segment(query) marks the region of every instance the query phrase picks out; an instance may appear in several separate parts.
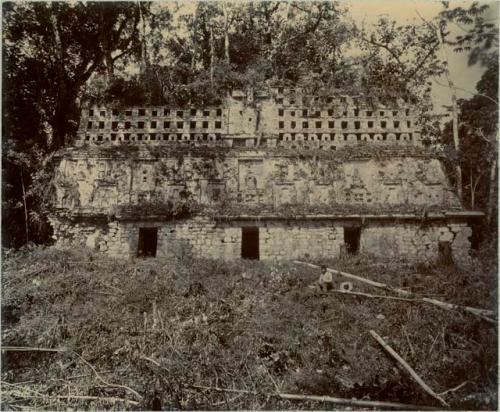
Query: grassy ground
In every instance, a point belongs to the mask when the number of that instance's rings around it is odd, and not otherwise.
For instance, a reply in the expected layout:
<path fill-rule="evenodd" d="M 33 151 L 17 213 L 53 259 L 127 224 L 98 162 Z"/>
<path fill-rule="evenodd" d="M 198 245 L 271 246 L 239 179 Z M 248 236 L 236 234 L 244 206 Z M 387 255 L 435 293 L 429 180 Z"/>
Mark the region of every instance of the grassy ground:
<path fill-rule="evenodd" d="M 497 409 L 497 327 L 468 313 L 447 311 L 426 303 L 370 298 L 330 292 L 324 295 L 308 287 L 318 279 L 319 271 L 291 263 L 240 261 L 229 263 L 195 259 L 182 249 L 163 259 L 124 261 L 114 260 L 83 249 L 62 250 L 30 247 L 17 252 L 4 252 L 2 286 L 2 346 L 55 348 L 61 351 L 3 351 L 2 368 L 2 409 L 165 409 L 320 409 L 347 408 L 325 403 L 288 401 L 275 396 L 276 391 L 291 393 L 398 402 L 440 407 L 436 400 L 425 393 L 370 335 L 372 328 L 405 359 L 434 391 L 440 393 L 466 382 L 460 389 L 443 394 L 443 398 L 455 409 Z M 444 301 L 496 310 L 496 263 L 483 255 L 473 260 L 468 269 L 413 264 L 402 261 L 378 261 L 361 256 L 316 262 Z M 355 282 L 353 290 L 381 295 L 391 293 Z M 235 388 L 256 393 L 222 392 L 201 387 Z M 333 276 L 336 287 L 347 279 Z"/>

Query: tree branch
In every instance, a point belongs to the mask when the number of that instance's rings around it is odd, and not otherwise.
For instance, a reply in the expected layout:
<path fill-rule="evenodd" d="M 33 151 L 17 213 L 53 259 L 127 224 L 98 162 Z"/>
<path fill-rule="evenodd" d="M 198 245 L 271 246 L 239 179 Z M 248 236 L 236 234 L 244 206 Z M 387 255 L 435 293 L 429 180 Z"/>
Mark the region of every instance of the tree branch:
<path fill-rule="evenodd" d="M 458 90 L 460 90 L 472 95 L 477 96 L 483 97 L 491 101 L 497 105 L 499 105 L 499 102 L 496 100 L 488 96 L 477 92 L 473 92 L 469 90 L 465 89 L 462 88 L 455 85 L 454 84 L 454 88 Z M 433 76 L 435 83 L 443 87 L 449 88 L 449 86 L 441 83 L 437 80 L 435 76 Z"/>
<path fill-rule="evenodd" d="M 94 61 L 88 69 L 87 69 L 82 73 L 80 75 L 77 82 L 74 83 L 78 86 L 79 86 L 88 80 L 88 79 L 97 68 L 101 62 L 102 60 L 102 56 L 100 61 Z"/>
<path fill-rule="evenodd" d="M 123 51 L 123 52 L 112 58 L 113 63 L 114 62 L 125 55 L 131 51 L 131 49 L 128 49 L 127 47 L 127 49 Z"/>
<path fill-rule="evenodd" d="M 303 32 L 291 37 L 291 38 L 286 41 L 287 43 L 291 42 L 308 34 L 308 33 L 312 33 L 315 32 L 321 22 L 322 18 L 323 20 L 323 15 L 324 9 L 322 8 L 319 13 L 317 18 L 314 24 L 308 28 Z M 296 7 L 294 4 L 291 5 Z"/>
<path fill-rule="evenodd" d="M 419 16 L 422 21 L 428 25 L 431 29 L 437 31 L 435 30 L 439 30 L 438 29 L 435 25 L 423 18 L 423 16 L 419 13 L 417 9 L 415 9 L 416 14 Z"/>
<path fill-rule="evenodd" d="M 439 45 L 439 42 L 435 42 L 434 46 L 436 46 L 429 50 L 425 57 L 418 63 L 417 64 L 415 70 L 412 71 L 409 76 L 410 78 L 416 75 L 418 72 L 423 66 L 423 65 L 428 58 L 434 53 Z"/>
<path fill-rule="evenodd" d="M 124 29 L 126 25 L 130 19 L 129 17 L 125 17 L 121 23 L 120 24 L 118 28 L 113 35 L 113 39 L 116 44 L 119 41 L 121 34 Z"/>
<path fill-rule="evenodd" d="M 134 16 L 133 27 L 132 32 L 128 38 L 124 43 L 123 45 L 120 45 L 120 48 L 125 51 L 119 55 L 112 58 L 113 62 L 124 55 L 125 54 L 130 51 L 129 47 L 137 31 L 137 27 L 139 23 L 140 18 L 140 14 L 137 10 Z M 118 46 L 119 38 L 118 36 L 115 46 Z M 130 20 L 126 19 L 127 23 Z"/>
<path fill-rule="evenodd" d="M 399 56 L 386 44 L 379 43 L 371 39 L 366 38 L 362 33 L 361 35 L 361 39 L 366 42 L 380 48 L 384 49 L 390 53 L 396 61 L 397 62 L 399 66 L 404 67 L 404 65 L 399 58 Z M 400 69 L 400 73 L 408 80 L 408 77 L 404 74 L 404 70 Z"/>

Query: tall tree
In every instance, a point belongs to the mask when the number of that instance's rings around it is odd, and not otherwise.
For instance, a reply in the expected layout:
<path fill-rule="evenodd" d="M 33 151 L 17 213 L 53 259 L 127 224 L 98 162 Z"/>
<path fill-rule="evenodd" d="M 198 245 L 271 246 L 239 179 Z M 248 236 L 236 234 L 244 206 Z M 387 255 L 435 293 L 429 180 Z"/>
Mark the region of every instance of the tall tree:
<path fill-rule="evenodd" d="M 111 76 L 115 62 L 132 57 L 137 51 L 137 13 L 134 5 L 126 2 L 112 4 L 103 2 L 92 3 L 33 2 L 29 3 L 3 2 L 3 9 L 3 111 L 2 115 L 3 149 L 3 215 L 10 217 L 12 222 L 24 222 L 23 226 L 33 226 L 35 230 L 28 230 L 29 239 L 37 241 L 35 212 L 42 210 L 33 178 L 40 179 L 38 172 L 44 168 L 46 156 L 65 145 L 77 130 L 79 118 L 78 101 L 84 86 L 93 73 L 102 71 Z M 5 241 L 19 244 L 25 237 L 10 233 L 4 236 Z M 26 216 L 33 217 L 32 221 L 26 222 Z M 16 228 L 13 223 L 10 232 L 15 232 Z"/>
<path fill-rule="evenodd" d="M 362 26 L 357 31 L 360 47 L 364 53 L 361 57 L 364 69 L 362 84 L 363 90 L 376 89 L 379 96 L 394 100 L 401 98 L 417 103 L 425 100 L 429 91 L 429 81 L 432 76 L 439 75 L 443 72 L 444 68 L 438 58 L 439 41 L 434 31 L 425 24 L 397 25 L 395 21 L 382 16 L 371 31 Z"/>
<path fill-rule="evenodd" d="M 469 66 L 478 63 L 485 64 L 491 60 L 491 54 L 493 49 L 494 59 L 498 60 L 498 27 L 485 21 L 483 15 L 488 8 L 486 4 L 481 5 L 477 2 L 472 2 L 468 9 L 458 7 L 451 9 L 448 1 L 442 2 L 444 9 L 433 21 L 426 20 L 417 12 L 419 16 L 431 29 L 435 30 L 441 48 L 445 66 L 444 74 L 446 78 L 451 97 L 452 131 L 454 148 L 456 153 L 460 153 L 461 139 L 459 132 L 459 118 L 457 99 L 457 89 L 450 74 L 448 52 L 448 46 L 453 46 L 456 52 L 469 51 Z M 463 175 L 461 161 L 456 161 L 455 166 L 455 176 L 458 198 L 463 199 Z M 449 37 L 450 33 L 448 27 L 451 23 L 467 34 L 457 36 L 453 39 Z"/>
<path fill-rule="evenodd" d="M 498 60 L 491 60 L 489 66 L 476 86 L 477 94 L 469 99 L 458 100 L 459 116 L 459 131 L 461 139 L 460 149 L 456 162 L 460 164 L 463 171 L 462 185 L 464 189 L 464 201 L 473 209 L 485 210 L 487 217 L 490 222 L 495 212 L 497 186 L 496 182 L 498 146 Z M 448 123 L 444 130 L 442 141 L 446 145 L 452 141 L 453 131 L 452 123 Z"/>
<path fill-rule="evenodd" d="M 470 204 L 473 209 L 476 205 L 476 191 L 483 186 L 488 187 L 489 192 L 487 205 L 482 205 L 486 209 L 488 223 L 492 219 L 495 201 L 494 194 L 496 190 L 495 177 L 497 173 L 498 139 L 497 121 L 498 117 L 498 25 L 485 20 L 485 14 L 490 7 L 486 4 L 481 4 L 474 2 L 466 9 L 460 7 L 450 8 L 449 2 L 443 2 L 444 9 L 439 15 L 437 20 L 443 49 L 447 46 L 453 47 L 455 52 L 468 53 L 468 65 L 479 64 L 488 68 L 476 88 L 473 99 L 460 101 L 460 118 L 459 120 L 456 96 L 457 88 L 451 80 L 447 71 L 447 77 L 452 99 L 452 128 L 454 145 L 458 155 L 456 163 L 457 174 L 456 183 L 461 195 L 463 186 L 469 187 L 470 199 Z M 453 38 L 447 30 L 449 25 L 454 25 L 464 33 Z M 480 185 L 485 175 L 489 175 L 489 182 L 485 185 Z M 476 115 L 477 119 L 469 117 L 471 112 Z M 484 169 L 484 165 L 489 165 L 489 173 Z M 464 178 L 462 174 L 462 169 L 467 171 Z M 460 150 L 463 144 L 466 150 Z"/>

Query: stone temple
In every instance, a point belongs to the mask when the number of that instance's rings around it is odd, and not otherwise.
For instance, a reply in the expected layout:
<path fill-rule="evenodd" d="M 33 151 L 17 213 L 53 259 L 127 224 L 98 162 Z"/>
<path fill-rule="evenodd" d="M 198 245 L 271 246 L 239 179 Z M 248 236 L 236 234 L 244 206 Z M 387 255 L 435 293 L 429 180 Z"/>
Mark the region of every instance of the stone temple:
<path fill-rule="evenodd" d="M 437 154 L 426 148 L 413 109 L 400 100 L 389 106 L 374 99 L 346 96 L 339 93 L 312 95 L 298 88 L 270 87 L 259 92 L 234 90 L 219 107 L 85 107 L 82 111 L 79 131 L 72 146 L 59 153 L 55 179 L 57 198 L 51 221 L 58 244 L 83 244 L 117 257 L 161 256 L 179 248 L 187 248 L 197 256 L 226 259 L 283 259 L 336 257 L 344 253 L 359 253 L 429 261 L 445 254 L 459 262 L 467 258 L 470 247 L 470 222 L 482 214 L 465 210 L 451 188 Z"/>

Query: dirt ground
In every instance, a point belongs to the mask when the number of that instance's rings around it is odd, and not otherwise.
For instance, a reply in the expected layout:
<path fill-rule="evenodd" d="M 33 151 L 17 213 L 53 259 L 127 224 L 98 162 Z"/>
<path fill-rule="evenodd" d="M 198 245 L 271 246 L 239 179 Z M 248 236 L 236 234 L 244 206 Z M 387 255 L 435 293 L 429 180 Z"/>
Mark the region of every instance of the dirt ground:
<path fill-rule="evenodd" d="M 127 261 L 114 260 L 84 249 L 63 250 L 31 246 L 16 252 L 3 251 L 2 268 L 2 410 L 43 409 L 57 410 L 76 409 L 146 410 L 177 409 L 229 410 L 242 409 L 362 409 L 316 401 L 294 401 L 280 398 L 277 393 L 327 396 L 350 399 L 395 402 L 443 409 L 437 400 L 426 393 L 368 332 L 373 329 L 416 371 L 419 376 L 455 410 L 497 410 L 497 325 L 461 310 L 449 311 L 419 300 L 397 300 L 345 294 L 333 291 L 323 294 L 313 286 L 319 276 L 319 270 L 290 262 L 233 261 L 225 262 L 195 259 L 185 250 L 175 250 L 168 258 Z M 315 262 L 415 293 L 414 299 L 424 296 L 452 303 L 490 309 L 497 311 L 497 278 L 495 252 L 481 251 L 466 269 L 358 256 Z M 398 294 L 351 280 L 355 292 L 392 296 Z M 333 275 L 334 289 L 350 279 Z"/>

